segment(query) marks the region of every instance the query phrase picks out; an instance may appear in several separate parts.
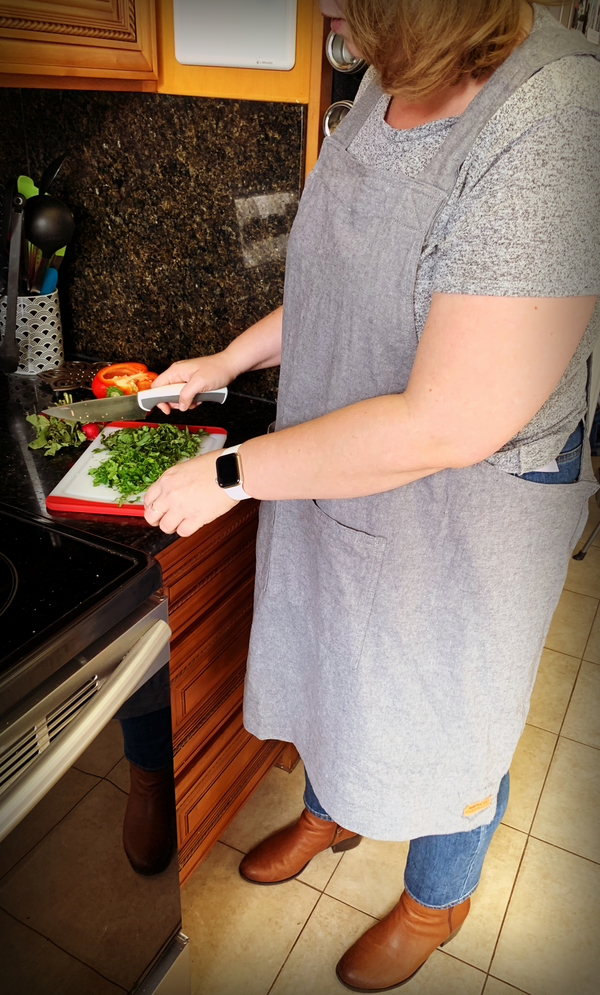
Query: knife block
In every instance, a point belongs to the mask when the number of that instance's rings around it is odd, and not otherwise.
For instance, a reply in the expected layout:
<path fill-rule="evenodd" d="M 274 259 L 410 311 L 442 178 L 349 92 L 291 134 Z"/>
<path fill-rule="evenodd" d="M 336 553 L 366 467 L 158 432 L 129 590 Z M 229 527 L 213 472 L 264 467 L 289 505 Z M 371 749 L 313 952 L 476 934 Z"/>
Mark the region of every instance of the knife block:
<path fill-rule="evenodd" d="M 35 376 L 41 372 L 59 367 L 64 362 L 64 352 L 58 290 L 48 295 L 37 295 L 17 297 L 16 337 L 19 349 L 19 365 L 14 375 Z M 7 298 L 3 296 L 0 300 L 0 339 L 4 334 L 6 320 Z"/>

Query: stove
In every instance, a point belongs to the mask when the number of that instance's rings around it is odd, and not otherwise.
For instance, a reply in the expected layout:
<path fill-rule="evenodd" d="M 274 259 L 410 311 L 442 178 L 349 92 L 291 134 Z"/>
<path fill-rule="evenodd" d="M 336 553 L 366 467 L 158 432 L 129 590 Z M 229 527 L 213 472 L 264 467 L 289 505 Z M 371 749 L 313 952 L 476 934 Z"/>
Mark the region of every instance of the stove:
<path fill-rule="evenodd" d="M 0 715 L 124 618 L 162 585 L 160 565 L 148 555 L 108 540 L 100 539 L 53 521 L 0 504 L 0 625 L 3 633 L 0 654 Z"/>
<path fill-rule="evenodd" d="M 125 731 L 141 720 L 150 746 L 158 728 L 152 715 L 163 716 L 169 701 L 169 632 L 167 599 L 160 595 L 161 568 L 148 554 L 0 504 L 0 936 L 0 953 L 6 990 L 17 995 L 53 995 L 57 991 L 167 995 L 190 995 L 188 939 L 182 934 L 177 853 L 151 877 L 140 875 L 130 864 L 122 842 L 131 768 Z M 168 757 L 172 749 L 167 739 L 162 750 Z"/>

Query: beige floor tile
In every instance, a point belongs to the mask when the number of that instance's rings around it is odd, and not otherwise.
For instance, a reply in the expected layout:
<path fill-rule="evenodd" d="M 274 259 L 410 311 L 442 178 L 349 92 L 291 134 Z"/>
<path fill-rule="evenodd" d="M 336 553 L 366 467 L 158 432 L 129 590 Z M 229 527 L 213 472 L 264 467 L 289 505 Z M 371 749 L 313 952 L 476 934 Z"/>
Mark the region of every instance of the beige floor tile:
<path fill-rule="evenodd" d="M 560 737 L 531 831 L 533 836 L 600 863 L 600 833 L 598 827 L 598 813 L 600 809 L 600 751 Z"/>
<path fill-rule="evenodd" d="M 597 941 L 597 925 L 600 914 L 600 866 L 545 843 L 531 839 L 528 844 L 491 969 L 493 975 L 532 995 L 597 995 L 600 969 L 600 946 Z"/>
<path fill-rule="evenodd" d="M 335 976 L 335 965 L 345 950 L 373 923 L 373 919 L 323 894 L 321 899 L 269 995 L 339 995 L 348 991 Z M 480 995 L 486 975 L 450 956 L 436 951 L 423 968 L 401 991 L 411 995 Z"/>
<path fill-rule="evenodd" d="M 403 889 L 404 868 L 408 851 L 408 842 L 392 842 L 363 839 L 358 847 L 344 854 L 343 858 L 326 888 L 326 893 L 376 918 L 383 918 L 397 902 Z"/>
<path fill-rule="evenodd" d="M 323 894 L 269 995 L 340 995 L 348 991 L 338 980 L 335 973 L 335 966 L 347 948 L 374 923 L 374 919 Z"/>
<path fill-rule="evenodd" d="M 272 887 L 259 887 L 244 882 L 237 873 L 239 853 L 218 842 L 192 875 L 182 890 L 183 931 L 191 938 L 192 995 L 266 995 L 285 959 L 319 898 L 318 892 L 295 881 Z"/>
<path fill-rule="evenodd" d="M 404 995 L 460 995 L 478 995 L 482 992 L 485 981 L 485 974 L 442 951 L 436 950 L 416 976 L 401 989 L 395 990 Z M 449 944 L 448 951 L 452 950 Z"/>
<path fill-rule="evenodd" d="M 570 559 L 564 589 L 596 598 L 600 598 L 600 547 L 592 545 L 583 560 Z M 576 548 L 576 553 L 580 550 L 583 544 L 581 541 Z"/>
<path fill-rule="evenodd" d="M 501 824 L 494 835 L 485 861 L 479 886 L 472 897 L 471 911 L 460 932 L 448 947 L 448 952 L 471 965 L 484 970 L 488 969 L 517 874 L 527 839 L 526 835 Z"/>
<path fill-rule="evenodd" d="M 222 835 L 219 840 L 246 853 L 267 836 L 297 819 L 303 808 L 304 775 L 303 766 L 300 762 L 290 774 L 274 766 L 259 785 Z"/>
<path fill-rule="evenodd" d="M 557 734 L 561 727 L 577 675 L 580 664 L 578 659 L 545 648 L 542 654 L 539 668 L 532 695 L 527 723 Z"/>
<path fill-rule="evenodd" d="M 558 736 L 532 726 L 526 725 L 515 752 L 510 770 L 511 782 L 508 806 L 502 821 L 506 825 L 523 832 L 529 832 Z"/>
<path fill-rule="evenodd" d="M 545 644 L 547 648 L 578 658 L 582 657 L 591 629 L 598 605 L 598 600 L 588 596 L 564 590 L 555 611 Z"/>
<path fill-rule="evenodd" d="M 330 847 L 328 849 L 317 855 L 312 859 L 304 871 L 298 875 L 297 879 L 321 891 L 325 889 L 329 880 L 342 860 L 344 855 L 339 853 L 333 853 Z"/>
<path fill-rule="evenodd" d="M 508 985 L 501 981 L 492 977 L 488 977 L 487 983 L 484 991 L 484 995 L 520 995 L 521 990 L 517 989 L 512 986 Z"/>
<path fill-rule="evenodd" d="M 600 665 L 588 663 L 584 661 L 582 665 L 561 732 L 563 736 L 595 748 L 600 749 Z"/>
<path fill-rule="evenodd" d="M 583 654 L 585 660 L 594 663 L 600 664 L 600 612 L 598 612 L 594 621 L 588 641 Z"/>

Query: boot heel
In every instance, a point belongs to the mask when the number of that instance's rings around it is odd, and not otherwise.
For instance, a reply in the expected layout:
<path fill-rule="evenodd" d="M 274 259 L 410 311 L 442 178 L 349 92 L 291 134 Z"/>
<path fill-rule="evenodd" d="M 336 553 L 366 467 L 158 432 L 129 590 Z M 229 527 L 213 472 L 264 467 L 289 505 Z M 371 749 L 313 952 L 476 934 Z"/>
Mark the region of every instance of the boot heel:
<path fill-rule="evenodd" d="M 445 946 L 459 933 L 461 929 L 463 924 L 461 924 L 450 934 L 446 940 L 442 942 L 439 946 L 441 948 Z"/>
<path fill-rule="evenodd" d="M 331 846 L 332 852 L 337 853 L 350 850 L 358 846 L 362 838 L 360 835 L 356 835 Z"/>

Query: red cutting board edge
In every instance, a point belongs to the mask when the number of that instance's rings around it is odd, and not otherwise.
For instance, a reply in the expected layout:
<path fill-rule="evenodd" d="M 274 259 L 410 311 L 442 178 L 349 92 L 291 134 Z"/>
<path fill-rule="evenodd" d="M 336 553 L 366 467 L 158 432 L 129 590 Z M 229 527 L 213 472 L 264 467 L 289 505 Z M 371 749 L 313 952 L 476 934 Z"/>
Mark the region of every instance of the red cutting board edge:
<path fill-rule="evenodd" d="M 63 511 L 79 513 L 90 513 L 110 515 L 119 515 L 144 517 L 144 504 L 125 504 L 121 506 L 116 503 L 86 501 L 78 498 L 71 498 L 50 493 L 45 499 L 46 507 L 52 511 Z M 158 427 L 159 423 L 127 421 L 114 421 L 104 427 L 118 428 L 141 427 Z M 226 430 L 218 427 L 187 425 L 179 425 L 175 427 L 183 429 L 188 428 L 191 434 L 203 430 L 211 434 L 222 434 L 227 436 Z M 98 439 L 91 440 L 90 445 L 94 444 Z"/>

